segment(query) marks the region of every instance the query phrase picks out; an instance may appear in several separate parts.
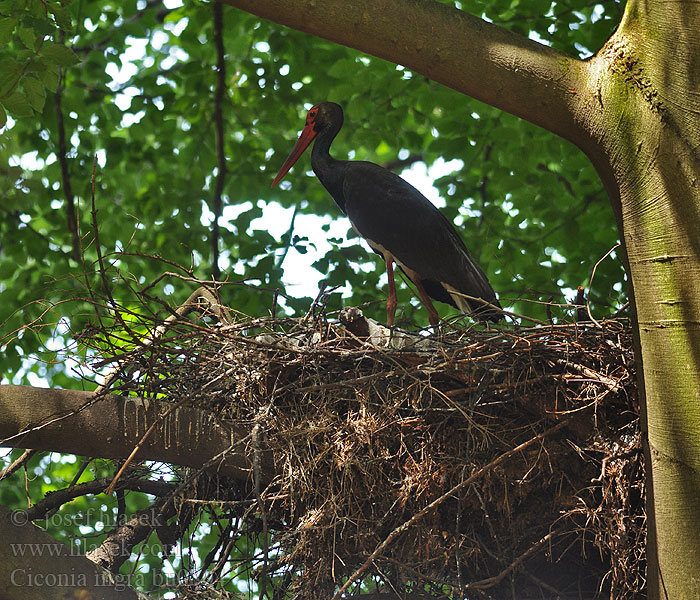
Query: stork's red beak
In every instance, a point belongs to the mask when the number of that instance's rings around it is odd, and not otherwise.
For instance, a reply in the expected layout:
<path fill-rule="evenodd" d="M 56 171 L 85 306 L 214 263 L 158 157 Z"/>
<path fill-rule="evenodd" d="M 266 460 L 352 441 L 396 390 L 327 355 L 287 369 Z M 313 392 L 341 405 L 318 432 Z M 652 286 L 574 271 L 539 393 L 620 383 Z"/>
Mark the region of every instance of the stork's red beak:
<path fill-rule="evenodd" d="M 313 127 L 313 123 L 309 123 L 303 129 L 295 145 L 274 179 L 271 185 L 273 187 L 282 180 L 287 173 L 306 149 L 317 134 Z"/>

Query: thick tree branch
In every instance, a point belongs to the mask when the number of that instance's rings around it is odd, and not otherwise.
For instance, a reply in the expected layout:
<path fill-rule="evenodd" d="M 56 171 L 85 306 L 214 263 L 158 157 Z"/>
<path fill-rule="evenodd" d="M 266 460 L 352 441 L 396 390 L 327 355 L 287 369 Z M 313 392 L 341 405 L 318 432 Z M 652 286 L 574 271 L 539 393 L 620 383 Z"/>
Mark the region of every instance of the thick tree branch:
<path fill-rule="evenodd" d="M 446 86 L 534 123 L 579 145 L 585 145 L 587 137 L 576 116 L 578 103 L 577 90 L 585 75 L 583 62 L 449 6 L 437 2 L 424 0 L 359 0 L 352 2 L 339 0 L 220 0 L 261 17 L 367 53 L 407 67 Z"/>
<path fill-rule="evenodd" d="M 83 556 L 76 556 L 75 550 L 58 541 L 38 527 L 26 521 L 22 512 L 13 512 L 0 505 L 0 580 L 2 584 L 2 599 L 7 600 L 26 600 L 30 598 L 41 598 L 45 600 L 64 600 L 68 598 L 99 598 L 103 600 L 137 600 L 145 597 L 122 583 L 115 585 L 110 574 Z"/>
<path fill-rule="evenodd" d="M 93 494 L 101 494 L 111 482 L 109 478 L 100 478 L 48 493 L 43 499 L 24 511 L 27 520 L 32 521 L 43 518 L 49 513 L 58 509 L 65 504 L 78 497 Z M 161 496 L 172 493 L 178 487 L 172 483 L 161 481 L 153 481 L 145 479 L 135 478 L 119 481 L 118 489 L 122 490 L 126 489 Z"/>
<path fill-rule="evenodd" d="M 140 460 L 153 460 L 199 468 L 213 456 L 230 449 L 212 469 L 222 474 L 239 479 L 249 479 L 253 460 L 248 456 L 246 442 L 250 435 L 250 429 L 242 425 L 226 425 L 216 420 L 212 415 L 191 407 L 181 407 L 166 417 L 161 418 L 169 404 L 137 397 L 124 397 L 113 395 L 100 396 L 91 392 L 68 390 L 35 388 L 27 386 L 0 385 L 0 445 L 108 458 L 126 458 L 154 421 L 161 420 L 143 444 L 137 456 Z M 263 476 L 270 474 L 270 456 L 262 455 Z"/>
<path fill-rule="evenodd" d="M 114 529 L 100 546 L 88 552 L 86 556 L 95 563 L 112 572 L 118 573 L 121 566 L 130 556 L 133 549 L 136 545 L 148 539 L 153 532 L 161 528 L 167 527 L 167 522 L 176 512 L 175 507 L 171 500 L 165 500 L 133 514 L 127 522 Z"/>

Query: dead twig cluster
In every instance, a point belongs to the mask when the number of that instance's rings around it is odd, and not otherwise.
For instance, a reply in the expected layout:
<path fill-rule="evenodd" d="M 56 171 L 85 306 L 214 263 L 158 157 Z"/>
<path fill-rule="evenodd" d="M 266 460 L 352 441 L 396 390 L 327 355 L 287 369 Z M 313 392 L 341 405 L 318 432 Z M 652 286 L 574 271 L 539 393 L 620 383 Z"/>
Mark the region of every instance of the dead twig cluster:
<path fill-rule="evenodd" d="M 236 574 L 254 579 L 265 597 L 328 598 L 364 593 L 380 597 L 454 597 L 483 598 L 522 597 L 636 597 L 644 585 L 644 480 L 630 330 L 621 320 L 513 329 L 453 329 L 431 337 L 387 331 L 354 312 L 329 317 L 321 310 L 302 319 L 249 319 L 229 312 L 224 320 L 217 300 L 217 311 L 194 319 L 183 311 L 171 311 L 167 326 L 99 331 L 99 364 L 111 366 L 108 377 L 110 392 L 191 403 L 219 415 L 222 420 L 249 424 L 253 468 L 249 485 L 208 484 L 185 487 L 178 505 L 188 505 L 188 522 L 198 519 L 193 511 L 211 511 L 217 497 L 226 507 L 220 542 L 201 565 L 200 578 L 209 582 L 235 570 L 224 567 L 236 548 Z M 274 456 L 274 469 L 264 469 L 259 458 L 263 450 Z M 248 557 L 240 560 L 241 540 L 248 535 Z"/>

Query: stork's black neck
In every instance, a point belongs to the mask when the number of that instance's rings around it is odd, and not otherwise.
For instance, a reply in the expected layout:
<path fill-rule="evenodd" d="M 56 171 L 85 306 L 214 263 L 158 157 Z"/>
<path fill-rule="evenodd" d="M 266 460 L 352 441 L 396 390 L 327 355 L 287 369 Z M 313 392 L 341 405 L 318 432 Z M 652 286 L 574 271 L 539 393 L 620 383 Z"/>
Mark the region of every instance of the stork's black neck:
<path fill-rule="evenodd" d="M 311 155 L 311 163 L 313 171 L 341 209 L 345 214 L 345 199 L 343 195 L 343 183 L 347 162 L 334 159 L 330 154 L 330 147 L 342 125 L 342 119 L 340 122 L 330 123 L 321 129 L 315 140 Z"/>

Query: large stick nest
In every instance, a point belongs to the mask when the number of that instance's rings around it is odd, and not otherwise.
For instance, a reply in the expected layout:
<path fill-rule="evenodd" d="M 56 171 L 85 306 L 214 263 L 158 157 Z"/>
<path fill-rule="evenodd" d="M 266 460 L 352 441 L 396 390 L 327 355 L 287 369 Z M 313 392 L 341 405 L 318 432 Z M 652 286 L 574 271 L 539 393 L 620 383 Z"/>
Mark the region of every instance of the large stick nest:
<path fill-rule="evenodd" d="M 644 479 L 630 329 L 621 321 L 522 328 L 452 329 L 433 336 L 389 334 L 350 310 L 331 319 L 321 312 L 303 319 L 176 319 L 146 344 L 129 353 L 130 373 L 111 382 L 111 390 L 180 401 L 184 398 L 229 420 L 251 424 L 250 455 L 266 452 L 274 456 L 274 470 L 252 472 L 250 486 L 222 486 L 219 496 L 232 501 L 230 513 L 247 521 L 246 531 L 261 531 L 250 555 L 251 577 L 295 598 L 331 598 L 349 578 L 348 593 L 480 598 L 526 597 L 637 597 L 644 584 Z"/>

